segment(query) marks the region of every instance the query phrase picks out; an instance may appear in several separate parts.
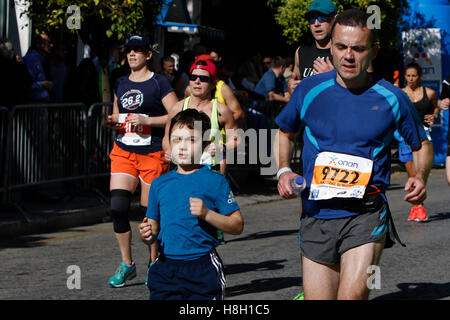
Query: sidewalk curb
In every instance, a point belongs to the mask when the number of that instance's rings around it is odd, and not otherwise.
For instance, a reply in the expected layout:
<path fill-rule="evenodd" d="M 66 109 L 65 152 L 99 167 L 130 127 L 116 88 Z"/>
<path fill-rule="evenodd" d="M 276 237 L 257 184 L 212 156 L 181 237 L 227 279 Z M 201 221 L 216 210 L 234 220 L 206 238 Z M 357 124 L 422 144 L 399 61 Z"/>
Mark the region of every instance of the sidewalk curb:
<path fill-rule="evenodd" d="M 21 236 L 44 233 L 54 232 L 59 230 L 95 224 L 104 222 L 104 218 L 109 216 L 109 206 L 99 206 L 93 208 L 70 210 L 35 216 L 28 222 L 17 212 L 17 219 L 0 221 L 0 240 L 6 240 Z M 281 200 L 283 199 L 277 194 L 275 195 L 266 195 L 236 196 L 236 200 L 241 208 L 253 205 Z M 131 204 L 131 211 L 139 207 L 139 202 L 136 201 Z"/>
<path fill-rule="evenodd" d="M 11 239 L 20 236 L 43 233 L 53 232 L 58 230 L 94 224 L 101 223 L 103 218 L 108 214 L 107 208 L 103 206 L 86 209 L 81 209 L 58 212 L 44 215 L 40 215 L 33 217 L 31 221 L 27 222 L 23 217 L 13 220 L 0 221 L 0 239 Z"/>

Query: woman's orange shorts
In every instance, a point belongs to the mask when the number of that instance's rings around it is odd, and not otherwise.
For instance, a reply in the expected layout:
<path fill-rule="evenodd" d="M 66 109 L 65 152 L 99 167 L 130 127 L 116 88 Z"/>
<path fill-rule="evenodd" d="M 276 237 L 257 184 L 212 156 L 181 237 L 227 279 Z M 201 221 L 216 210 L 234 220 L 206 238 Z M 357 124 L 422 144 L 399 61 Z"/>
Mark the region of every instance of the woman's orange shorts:
<path fill-rule="evenodd" d="M 111 164 L 111 175 L 120 174 L 130 175 L 136 178 L 140 178 L 144 183 L 150 185 L 153 180 L 168 171 L 169 164 L 164 157 L 164 150 L 146 154 L 140 154 L 126 151 L 119 147 L 114 142 L 114 146 L 110 154 Z"/>

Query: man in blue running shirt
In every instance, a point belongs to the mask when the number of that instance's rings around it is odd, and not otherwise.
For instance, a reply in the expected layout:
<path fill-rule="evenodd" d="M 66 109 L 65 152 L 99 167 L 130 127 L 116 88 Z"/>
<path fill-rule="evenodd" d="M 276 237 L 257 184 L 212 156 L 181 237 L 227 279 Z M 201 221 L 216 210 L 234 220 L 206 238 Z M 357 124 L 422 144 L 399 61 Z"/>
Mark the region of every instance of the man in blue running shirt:
<path fill-rule="evenodd" d="M 333 26 L 331 51 L 335 70 L 304 79 L 296 88 L 289 102 L 276 119 L 279 129 L 274 146 L 275 154 L 279 170 L 277 175 L 279 179 L 278 188 L 280 195 L 285 198 L 295 198 L 289 181 L 297 176 L 289 167 L 295 133 L 304 128 L 304 146 L 302 150 L 303 172 L 308 186 L 302 193 L 303 212 L 300 224 L 303 286 L 306 299 L 368 299 L 370 291 L 367 284 L 370 274 L 367 268 L 378 264 L 390 231 L 395 232 L 392 219 L 384 192 L 390 181 L 390 145 L 396 128 L 413 149 L 418 159 L 416 176 L 408 178 L 405 187 L 406 194 L 404 200 L 413 204 L 421 203 L 426 198 L 425 183 L 433 161 L 428 152 L 431 146 L 420 123 L 417 113 L 408 98 L 401 90 L 383 79 L 376 79 L 367 72 L 370 62 L 376 57 L 375 30 L 367 28 L 368 15 L 359 9 L 350 9 L 338 15 Z"/>

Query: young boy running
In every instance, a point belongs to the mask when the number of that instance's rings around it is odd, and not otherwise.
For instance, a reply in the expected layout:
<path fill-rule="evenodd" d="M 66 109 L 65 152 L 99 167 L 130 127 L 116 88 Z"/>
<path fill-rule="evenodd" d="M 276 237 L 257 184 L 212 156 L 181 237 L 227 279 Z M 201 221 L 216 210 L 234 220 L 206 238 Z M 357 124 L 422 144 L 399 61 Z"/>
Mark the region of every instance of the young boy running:
<path fill-rule="evenodd" d="M 148 285 L 151 300 L 167 300 L 171 299 L 184 300 L 220 300 L 224 298 L 225 278 L 223 273 L 222 262 L 214 248 L 219 244 L 215 236 L 218 228 L 224 232 L 237 235 L 243 232 L 243 220 L 238 206 L 224 176 L 199 164 L 202 153 L 209 143 L 202 140 L 210 126 L 210 121 L 207 115 L 194 109 L 187 109 L 177 114 L 170 123 L 169 139 L 172 159 L 177 165 L 176 169 L 154 180 L 149 191 L 149 205 L 146 216 L 139 227 L 141 239 L 148 245 L 158 240 L 160 251 L 159 259 L 149 268 Z"/>

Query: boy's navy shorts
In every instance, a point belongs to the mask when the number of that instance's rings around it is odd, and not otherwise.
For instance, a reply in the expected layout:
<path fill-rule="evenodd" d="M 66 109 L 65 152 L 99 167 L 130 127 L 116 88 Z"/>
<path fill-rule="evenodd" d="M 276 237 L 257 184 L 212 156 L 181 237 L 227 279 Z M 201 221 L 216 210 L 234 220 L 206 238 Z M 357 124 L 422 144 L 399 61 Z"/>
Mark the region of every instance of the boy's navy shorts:
<path fill-rule="evenodd" d="M 148 287 L 150 291 L 150 300 L 223 300 L 225 291 L 225 277 L 223 271 L 223 264 L 221 259 L 214 249 L 210 253 L 195 260 L 190 261 L 174 260 L 161 255 L 153 265 L 148 269 Z"/>

